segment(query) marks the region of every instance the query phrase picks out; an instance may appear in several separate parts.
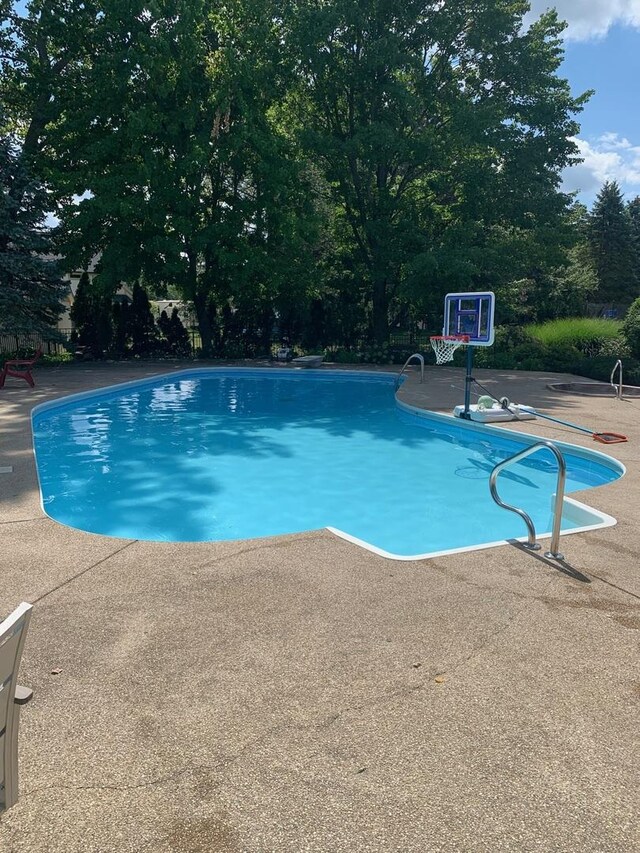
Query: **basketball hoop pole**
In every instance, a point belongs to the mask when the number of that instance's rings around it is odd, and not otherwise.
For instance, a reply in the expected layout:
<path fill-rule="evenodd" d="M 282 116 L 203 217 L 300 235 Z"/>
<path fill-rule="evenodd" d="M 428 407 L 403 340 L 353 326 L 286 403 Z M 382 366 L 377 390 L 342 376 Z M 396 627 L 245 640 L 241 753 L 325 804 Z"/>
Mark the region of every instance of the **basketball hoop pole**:
<path fill-rule="evenodd" d="M 465 391 L 464 410 L 459 416 L 465 419 L 471 419 L 470 405 L 471 389 L 471 383 L 474 381 L 472 376 L 473 360 L 473 346 L 467 346 L 466 370 L 465 385 Z"/>

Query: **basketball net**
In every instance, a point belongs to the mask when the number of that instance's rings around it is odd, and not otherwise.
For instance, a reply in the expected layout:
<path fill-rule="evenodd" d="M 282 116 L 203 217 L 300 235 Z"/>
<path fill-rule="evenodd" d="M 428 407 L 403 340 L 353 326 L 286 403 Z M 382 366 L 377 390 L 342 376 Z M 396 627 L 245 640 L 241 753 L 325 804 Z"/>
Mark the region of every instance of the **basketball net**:
<path fill-rule="evenodd" d="M 458 336 L 431 336 L 430 342 L 436 357 L 436 364 L 439 365 L 452 361 L 456 350 L 461 346 L 469 342 L 469 338 L 467 335 L 462 335 Z"/>

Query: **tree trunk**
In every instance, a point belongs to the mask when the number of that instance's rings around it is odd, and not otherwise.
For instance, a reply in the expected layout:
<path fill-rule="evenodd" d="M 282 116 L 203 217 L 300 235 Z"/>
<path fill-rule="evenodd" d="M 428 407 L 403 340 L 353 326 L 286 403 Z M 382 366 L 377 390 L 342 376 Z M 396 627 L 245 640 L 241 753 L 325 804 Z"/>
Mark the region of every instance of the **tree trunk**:
<path fill-rule="evenodd" d="M 209 296 L 208 289 L 202 285 L 198 278 L 198 260 L 197 253 L 188 246 L 187 251 L 189 262 L 186 278 L 184 295 L 192 298 L 201 340 L 202 356 L 210 359 L 213 355 L 212 325 L 208 306 Z"/>
<path fill-rule="evenodd" d="M 203 357 L 208 358 L 212 357 L 213 353 L 213 340 L 211 322 L 207 304 L 208 300 L 206 293 L 200 293 L 196 292 L 193 299 L 201 340 Z"/>
<path fill-rule="evenodd" d="M 270 305 L 264 307 L 262 314 L 261 331 L 261 343 L 262 351 L 261 355 L 269 355 L 271 351 L 272 333 L 273 323 L 274 319 L 273 315 L 273 311 Z"/>
<path fill-rule="evenodd" d="M 388 309 L 389 305 L 388 290 L 388 279 L 386 270 L 374 267 L 372 274 L 372 320 L 374 344 L 381 345 L 388 342 L 389 334 Z"/>

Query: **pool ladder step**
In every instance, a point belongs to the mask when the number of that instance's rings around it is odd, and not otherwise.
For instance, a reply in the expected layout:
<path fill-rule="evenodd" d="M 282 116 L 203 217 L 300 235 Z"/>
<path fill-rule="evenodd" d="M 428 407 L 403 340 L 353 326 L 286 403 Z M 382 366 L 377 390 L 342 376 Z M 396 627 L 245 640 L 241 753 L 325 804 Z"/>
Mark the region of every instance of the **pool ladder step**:
<path fill-rule="evenodd" d="M 623 384 L 623 378 L 622 373 L 623 367 L 622 362 L 619 358 L 615 364 L 611 373 L 610 378 L 610 384 L 616 391 L 616 396 L 618 400 L 622 400 Z M 619 384 L 614 383 L 614 376 L 617 370 L 619 371 Z"/>
<path fill-rule="evenodd" d="M 497 482 L 498 476 L 504 469 L 533 454 L 542 449 L 549 449 L 556 458 L 558 465 L 558 473 L 554 506 L 554 514 L 551 547 L 543 556 L 562 561 L 565 557 L 559 550 L 559 542 L 566 475 L 566 462 L 562 454 L 554 443 L 544 440 L 530 446 L 497 464 L 490 474 L 489 485 L 492 498 L 501 507 L 518 514 L 525 522 L 528 532 L 528 541 L 525 546 L 531 550 L 539 550 L 540 546 L 536 541 L 535 526 L 530 516 L 521 508 L 513 506 L 502 501 L 497 490 Z"/>
<path fill-rule="evenodd" d="M 414 353 L 408 358 L 403 366 L 396 379 L 395 388 L 395 392 L 397 392 L 400 384 L 400 380 L 405 370 L 411 361 L 415 359 L 419 362 L 421 375 L 420 382 L 423 383 L 424 381 L 424 357 L 419 353 Z"/>

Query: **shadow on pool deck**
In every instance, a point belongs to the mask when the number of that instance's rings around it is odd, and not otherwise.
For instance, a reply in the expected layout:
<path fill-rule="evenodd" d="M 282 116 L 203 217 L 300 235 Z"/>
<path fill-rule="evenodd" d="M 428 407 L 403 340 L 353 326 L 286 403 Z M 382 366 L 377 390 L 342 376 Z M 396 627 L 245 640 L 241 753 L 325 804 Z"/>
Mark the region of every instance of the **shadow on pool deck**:
<path fill-rule="evenodd" d="M 630 441 L 604 450 L 628 466 L 623 480 L 589 492 L 586 502 L 618 518 L 618 527 L 562 537 L 565 569 L 512 546 L 410 563 L 394 564 L 322 531 L 261 540 L 215 543 L 156 543 L 109 539 L 65 528 L 41 515 L 28 416 L 32 405 L 61 395 L 169 370 L 163 365 L 79 365 L 67 370 L 38 370 L 35 389 L 8 387 L 0 398 L 0 465 L 13 465 L 14 473 L 0 475 L 5 502 L 2 521 L 2 613 L 26 598 L 36 604 L 20 677 L 36 691 L 20 722 L 20 802 L 0 820 L 0 851 L 139 851 L 327 851 L 629 851 L 637 847 L 637 737 L 638 670 L 640 503 L 638 404 L 553 394 L 546 382 L 571 380 L 565 375 L 476 371 L 481 381 L 510 398 L 595 429 L 625 432 Z M 429 368 L 424 386 L 413 371 L 399 394 L 412 404 L 446 411 L 460 401 L 463 369 Z M 504 427 L 602 449 L 585 434 L 538 420 Z"/>

